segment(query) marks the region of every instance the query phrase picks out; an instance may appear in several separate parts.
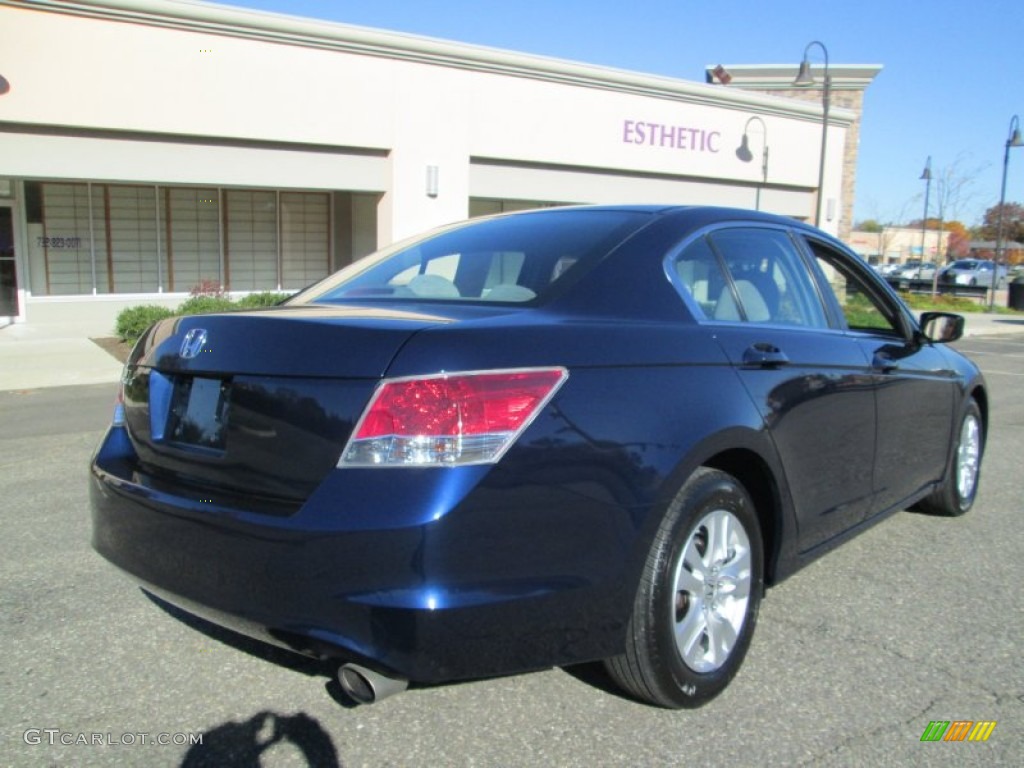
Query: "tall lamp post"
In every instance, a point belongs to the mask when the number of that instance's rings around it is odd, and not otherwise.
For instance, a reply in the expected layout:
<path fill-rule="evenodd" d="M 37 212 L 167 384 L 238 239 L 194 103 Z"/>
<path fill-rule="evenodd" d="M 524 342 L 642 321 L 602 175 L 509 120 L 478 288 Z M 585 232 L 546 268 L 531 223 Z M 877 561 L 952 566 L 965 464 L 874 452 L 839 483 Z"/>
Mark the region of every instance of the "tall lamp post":
<path fill-rule="evenodd" d="M 941 173 L 938 182 L 938 195 L 937 199 L 938 217 L 937 237 L 935 267 L 932 284 L 932 295 L 935 296 L 938 292 L 938 283 L 940 268 L 946 264 L 947 256 L 946 238 L 944 236 L 944 208 L 945 188 L 943 179 Z"/>
<path fill-rule="evenodd" d="M 808 56 L 811 47 L 817 45 L 821 50 L 824 56 L 824 81 L 822 95 L 823 109 L 821 147 L 820 152 L 817 205 L 815 212 L 815 226 L 820 226 L 821 214 L 824 195 L 823 187 L 826 151 L 831 82 L 829 70 L 828 51 L 824 44 L 818 41 L 813 41 L 806 46 L 796 79 L 793 84 L 799 86 L 809 86 L 814 85 L 816 81 L 811 71 Z"/>
<path fill-rule="evenodd" d="M 762 183 L 756 187 L 755 209 L 759 211 L 761 189 L 767 182 L 769 149 L 767 143 L 767 129 L 763 120 L 757 116 L 752 116 L 746 122 L 740 146 L 736 150 L 737 157 L 743 162 L 749 162 L 754 158 L 749 146 L 748 130 L 753 121 L 760 123 L 762 131 Z"/>
<path fill-rule="evenodd" d="M 930 189 L 932 177 L 931 164 L 931 156 L 928 156 L 923 172 L 919 178 L 926 181 L 926 191 L 924 201 L 924 212 L 922 222 L 921 253 L 921 261 L 923 266 L 925 261 L 926 247 L 926 236 Z"/>
<path fill-rule="evenodd" d="M 1005 144 L 1000 200 L 997 219 L 997 232 L 995 258 L 990 296 L 989 310 L 993 310 L 998 271 L 1003 249 L 1003 223 L 1007 175 L 1010 152 L 1011 148 L 1024 146 L 1019 126 L 1019 118 L 1016 114 L 1011 117 L 1009 135 Z"/>

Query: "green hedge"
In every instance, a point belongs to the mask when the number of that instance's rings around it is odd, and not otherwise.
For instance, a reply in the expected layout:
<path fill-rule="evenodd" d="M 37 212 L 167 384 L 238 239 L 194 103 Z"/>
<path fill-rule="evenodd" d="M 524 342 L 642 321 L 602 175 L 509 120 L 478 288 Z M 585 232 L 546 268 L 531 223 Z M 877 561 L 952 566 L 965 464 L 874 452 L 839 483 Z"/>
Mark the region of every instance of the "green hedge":
<path fill-rule="evenodd" d="M 277 305 L 290 295 L 273 292 L 262 292 L 260 293 L 255 293 L 242 297 L 235 302 L 238 308 L 245 309 L 263 308 Z"/>
<path fill-rule="evenodd" d="M 115 327 L 116 335 L 124 341 L 135 342 L 148 327 L 160 320 L 173 316 L 175 313 L 169 308 L 156 305 L 140 305 L 127 308 L 120 312 L 117 317 Z"/>
<path fill-rule="evenodd" d="M 199 295 L 191 297 L 185 301 L 175 310 L 175 314 L 182 315 L 191 315 L 233 311 L 238 308 L 232 300 L 226 297 L 207 295 Z"/>
<path fill-rule="evenodd" d="M 155 305 L 140 305 L 126 308 L 118 314 L 115 324 L 116 335 L 123 341 L 133 343 L 155 322 L 174 316 L 212 313 L 261 308 L 275 305 L 287 298 L 291 294 L 271 292 L 263 292 L 248 295 L 235 301 L 223 296 L 204 294 L 192 296 L 174 309 Z"/>

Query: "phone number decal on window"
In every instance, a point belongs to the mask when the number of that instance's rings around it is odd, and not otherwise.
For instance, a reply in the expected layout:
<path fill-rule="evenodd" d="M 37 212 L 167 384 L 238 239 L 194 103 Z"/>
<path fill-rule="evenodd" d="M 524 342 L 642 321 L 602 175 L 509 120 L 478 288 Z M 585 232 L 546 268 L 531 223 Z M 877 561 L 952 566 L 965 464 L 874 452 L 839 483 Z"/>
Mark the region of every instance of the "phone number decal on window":
<path fill-rule="evenodd" d="M 40 237 L 36 238 L 38 247 L 60 249 L 79 249 L 81 246 L 81 237 Z"/>

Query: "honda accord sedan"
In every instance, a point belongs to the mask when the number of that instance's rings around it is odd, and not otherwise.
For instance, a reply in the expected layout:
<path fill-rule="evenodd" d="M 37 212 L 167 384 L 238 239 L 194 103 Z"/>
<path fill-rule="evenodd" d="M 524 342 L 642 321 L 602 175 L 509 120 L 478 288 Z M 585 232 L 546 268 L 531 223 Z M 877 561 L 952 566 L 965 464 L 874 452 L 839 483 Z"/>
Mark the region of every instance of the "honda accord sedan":
<path fill-rule="evenodd" d="M 750 211 L 702 207 L 575 207 L 518 213 L 455 224 L 359 260 L 272 309 L 169 319 L 150 327 L 129 356 L 112 422 L 90 466 L 94 548 L 149 593 L 222 627 L 326 661 L 351 697 L 366 703 L 406 687 L 601 660 L 626 694 L 669 708 L 698 706 L 722 691 L 737 672 L 751 642 L 764 590 L 894 512 L 914 506 L 937 515 L 962 515 L 975 500 L 988 420 L 988 394 L 977 367 L 947 345 L 963 333 L 961 316 L 930 312 L 916 319 L 869 266 L 829 235 L 794 220 Z"/>

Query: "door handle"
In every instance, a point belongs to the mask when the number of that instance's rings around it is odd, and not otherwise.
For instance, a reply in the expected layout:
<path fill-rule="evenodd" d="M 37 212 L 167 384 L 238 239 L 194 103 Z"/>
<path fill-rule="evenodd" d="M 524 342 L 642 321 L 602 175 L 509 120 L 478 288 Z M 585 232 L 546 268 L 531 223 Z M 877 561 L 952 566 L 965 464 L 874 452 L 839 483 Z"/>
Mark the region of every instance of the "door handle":
<path fill-rule="evenodd" d="M 790 362 L 784 352 L 772 344 L 765 342 L 760 342 L 752 345 L 743 352 L 743 364 L 747 366 L 754 366 L 766 368 L 773 368 L 786 365 Z"/>

